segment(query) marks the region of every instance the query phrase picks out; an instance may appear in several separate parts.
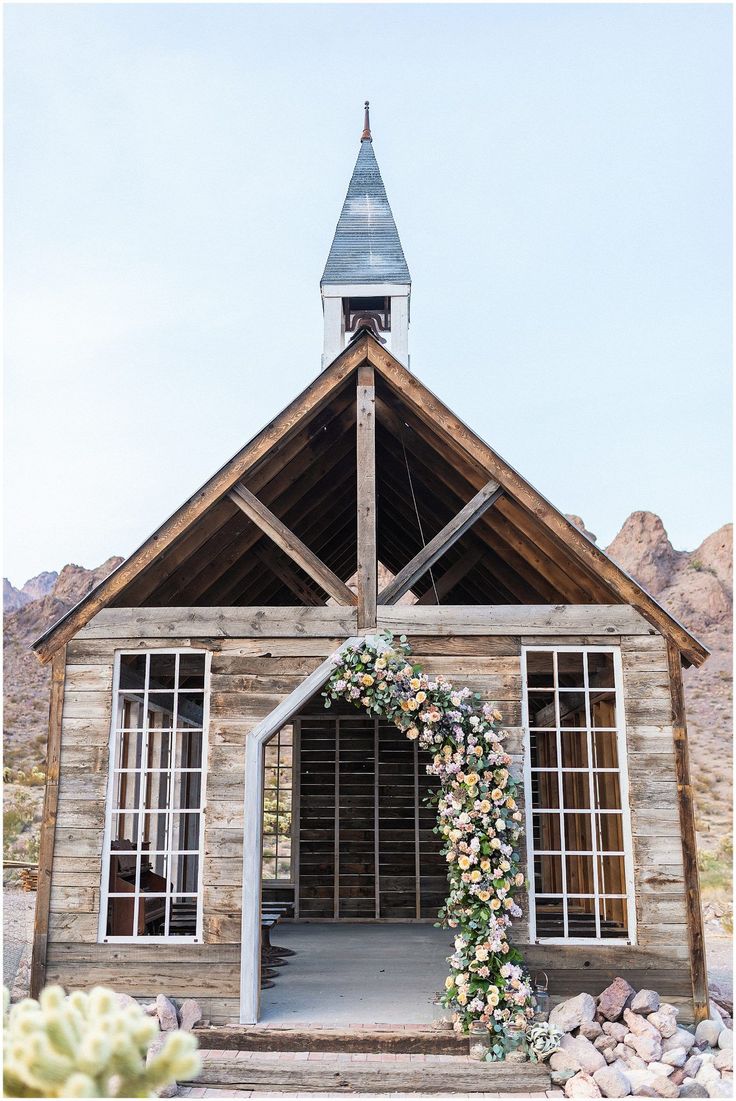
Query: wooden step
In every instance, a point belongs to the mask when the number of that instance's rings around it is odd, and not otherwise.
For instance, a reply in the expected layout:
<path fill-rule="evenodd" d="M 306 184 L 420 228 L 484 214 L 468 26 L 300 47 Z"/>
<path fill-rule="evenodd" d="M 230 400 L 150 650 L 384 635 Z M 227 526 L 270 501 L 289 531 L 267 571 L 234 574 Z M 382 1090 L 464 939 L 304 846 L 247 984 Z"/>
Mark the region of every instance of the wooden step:
<path fill-rule="evenodd" d="M 307 1053 L 261 1052 L 233 1053 L 220 1051 L 216 1053 L 205 1052 L 202 1073 L 185 1086 L 281 1092 L 469 1094 L 476 1093 L 537 1095 L 543 1097 L 550 1086 L 550 1077 L 545 1067 L 539 1064 L 480 1063 L 467 1058 L 453 1058 L 432 1055 L 387 1057 L 350 1054 L 324 1054 L 313 1059 Z"/>
<path fill-rule="evenodd" d="M 271 1027 L 270 1026 L 212 1026 L 194 1029 L 200 1048 L 239 1051 L 344 1052 L 382 1054 L 426 1054 L 468 1056 L 468 1038 L 448 1029 L 436 1029 L 429 1026 L 384 1027 L 379 1029 L 361 1025 L 332 1028 L 309 1026 Z"/>

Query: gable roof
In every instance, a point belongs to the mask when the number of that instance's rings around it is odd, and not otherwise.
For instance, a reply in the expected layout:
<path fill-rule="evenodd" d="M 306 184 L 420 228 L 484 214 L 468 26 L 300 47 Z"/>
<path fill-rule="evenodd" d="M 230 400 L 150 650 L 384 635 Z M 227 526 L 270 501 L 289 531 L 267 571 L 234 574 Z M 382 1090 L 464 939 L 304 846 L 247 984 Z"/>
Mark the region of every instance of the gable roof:
<path fill-rule="evenodd" d="M 363 138 L 321 281 L 321 285 L 332 284 L 410 284 L 410 275 L 370 138 Z"/>
<path fill-rule="evenodd" d="M 592 602 L 630 604 L 677 646 L 686 661 L 700 665 L 709 652 L 653 598 L 450 411 L 448 407 L 377 342 L 370 332 L 364 331 L 292 403 L 246 445 L 107 578 L 55 624 L 33 645 L 42 661 L 46 661 L 101 609 L 127 598 L 127 606 L 139 606 L 146 576 L 164 560 L 172 568 L 194 551 L 204 556 L 206 578 L 213 558 L 231 555 L 233 562 L 253 561 L 259 532 L 241 547 L 247 521 L 227 500 L 228 492 L 243 476 L 256 493 L 264 486 L 280 491 L 278 515 L 304 492 L 318 492 L 311 529 L 296 532 L 310 545 L 330 524 L 341 532 L 330 566 L 344 578 L 351 576 L 353 526 L 334 517 L 335 503 L 355 480 L 353 460 L 355 390 L 351 380 L 362 363 L 372 364 L 376 374 L 377 420 L 388 466 L 406 462 L 405 428 L 415 468 L 411 492 L 437 503 L 437 531 L 467 497 L 493 477 L 505 494 L 482 520 L 488 524 L 487 543 L 473 545 L 463 553 L 494 560 L 499 542 L 509 562 L 516 558 L 532 571 L 533 588 L 503 574 L 503 563 L 490 591 L 499 594 L 476 603 L 505 603 L 510 599 L 522 603 Z M 412 534 L 406 522 L 398 524 L 403 538 L 399 547 L 387 543 L 379 550 L 386 565 L 394 572 L 425 543 L 425 531 Z M 387 519 L 404 520 L 411 501 L 388 480 L 383 495 Z M 154 603 L 168 607 L 177 585 L 160 588 Z M 199 526 L 218 509 L 224 510 L 214 531 Z M 297 494 L 290 470 L 295 469 L 306 482 Z M 294 583 L 309 595 L 309 579 L 295 577 Z M 202 589 L 203 598 L 226 591 L 216 586 Z M 338 446 L 327 429 L 340 425 Z M 557 551 L 563 560 L 552 568 L 551 561 Z M 234 603 L 269 603 L 242 598 Z M 224 599 L 210 599 L 212 605 L 227 603 Z"/>

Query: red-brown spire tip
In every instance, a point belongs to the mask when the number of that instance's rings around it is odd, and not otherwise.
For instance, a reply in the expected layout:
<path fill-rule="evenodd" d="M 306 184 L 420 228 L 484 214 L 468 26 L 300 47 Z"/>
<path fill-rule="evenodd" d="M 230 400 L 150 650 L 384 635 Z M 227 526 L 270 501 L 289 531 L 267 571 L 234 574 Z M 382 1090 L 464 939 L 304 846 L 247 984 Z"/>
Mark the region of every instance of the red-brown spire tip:
<path fill-rule="evenodd" d="M 364 108 L 365 108 L 364 119 L 364 128 L 361 137 L 361 141 L 372 141 L 372 137 L 370 128 L 369 109 L 369 101 L 365 101 Z"/>

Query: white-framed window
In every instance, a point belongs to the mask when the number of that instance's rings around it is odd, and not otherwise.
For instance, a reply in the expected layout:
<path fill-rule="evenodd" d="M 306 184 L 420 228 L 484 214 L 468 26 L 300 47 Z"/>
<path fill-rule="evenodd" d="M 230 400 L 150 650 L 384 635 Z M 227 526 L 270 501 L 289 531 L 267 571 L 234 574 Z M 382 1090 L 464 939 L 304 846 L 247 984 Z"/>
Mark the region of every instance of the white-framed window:
<path fill-rule="evenodd" d="M 115 660 L 108 793 L 102 873 L 99 941 L 172 940 L 195 942 L 202 941 L 202 872 L 210 653 L 196 650 L 149 649 L 117 652 Z"/>
<path fill-rule="evenodd" d="M 288 724 L 276 733 L 265 745 L 264 771 L 263 826 L 263 848 L 262 877 L 264 882 L 294 883 L 294 851 L 295 767 L 296 741 L 294 727 Z"/>
<path fill-rule="evenodd" d="M 525 731 L 525 793 L 531 941 L 616 941 L 635 943 L 635 903 L 620 651 L 613 647 L 534 646 L 522 648 L 523 720 Z"/>

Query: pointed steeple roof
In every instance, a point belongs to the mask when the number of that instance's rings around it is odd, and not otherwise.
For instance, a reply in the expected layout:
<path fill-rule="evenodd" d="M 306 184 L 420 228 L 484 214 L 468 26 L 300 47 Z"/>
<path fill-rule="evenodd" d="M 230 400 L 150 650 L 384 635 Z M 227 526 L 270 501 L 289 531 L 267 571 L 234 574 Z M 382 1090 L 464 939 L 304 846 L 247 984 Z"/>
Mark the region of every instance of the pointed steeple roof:
<path fill-rule="evenodd" d="M 366 102 L 364 127 L 358 156 L 322 278 L 321 284 L 410 284 L 410 275 L 373 148 L 368 111 Z"/>

